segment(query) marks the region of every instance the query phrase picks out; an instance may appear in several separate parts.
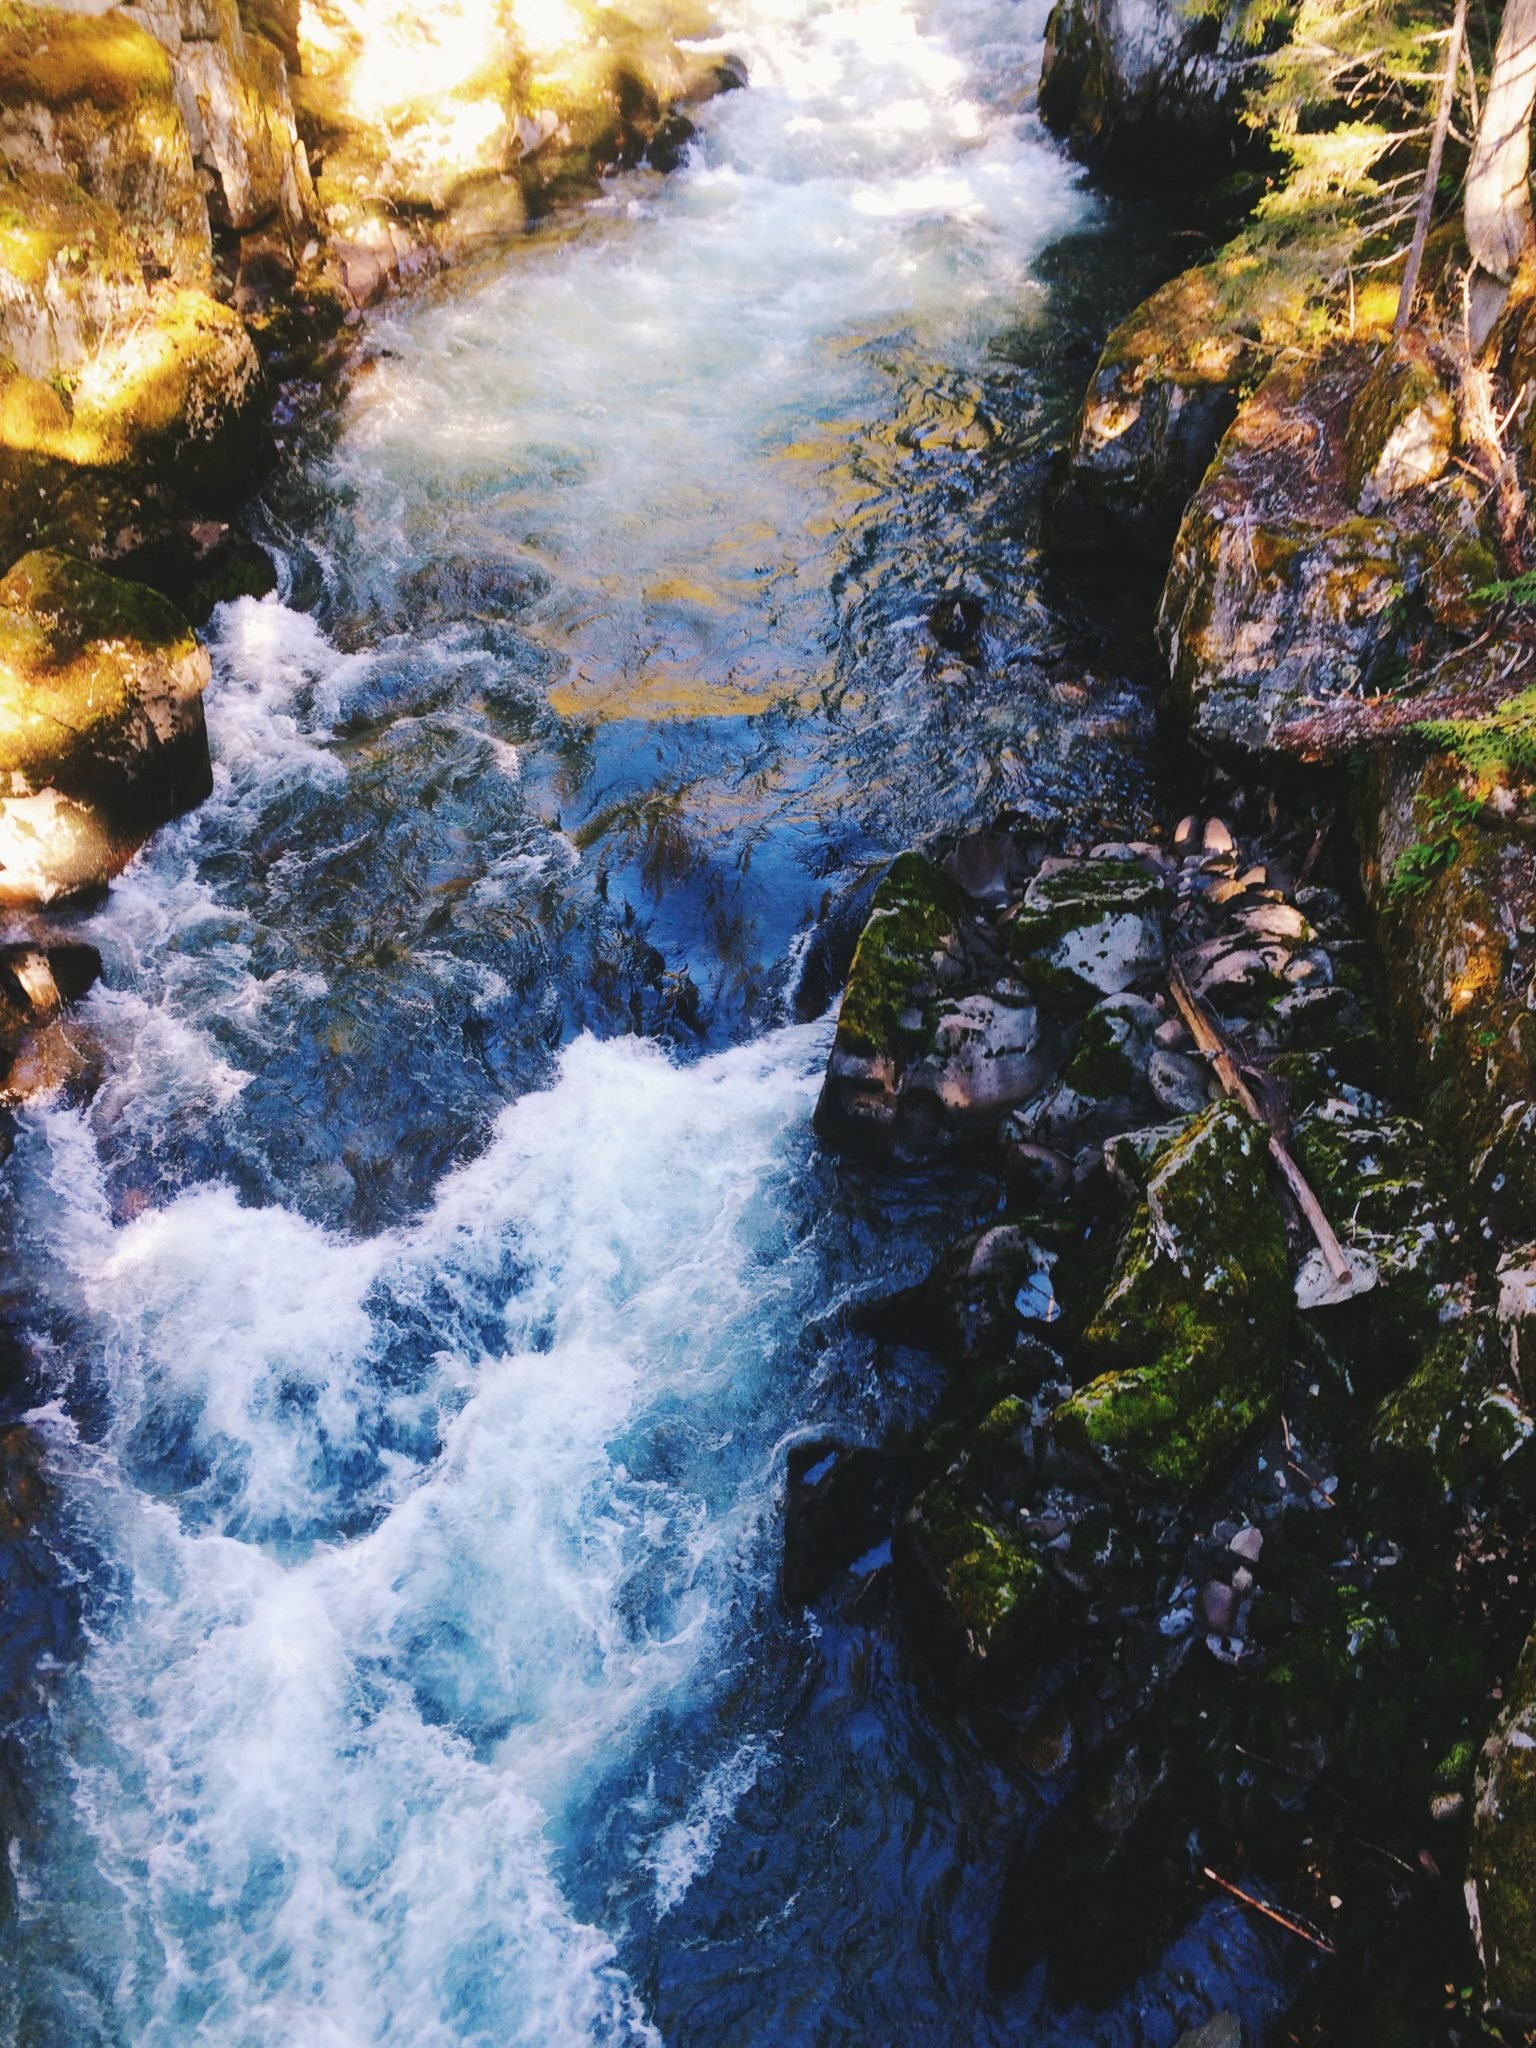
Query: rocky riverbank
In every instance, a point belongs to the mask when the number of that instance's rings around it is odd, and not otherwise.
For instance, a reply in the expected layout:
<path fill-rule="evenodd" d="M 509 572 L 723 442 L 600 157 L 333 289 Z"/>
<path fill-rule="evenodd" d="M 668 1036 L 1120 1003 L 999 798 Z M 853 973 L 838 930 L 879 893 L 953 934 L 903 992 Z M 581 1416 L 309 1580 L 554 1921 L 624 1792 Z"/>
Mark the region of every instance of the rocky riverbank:
<path fill-rule="evenodd" d="M 948 1362 L 948 1387 L 926 1433 L 871 1457 L 834 1446 L 791 1481 L 788 1584 L 836 1598 L 837 1570 L 886 1535 L 899 1612 L 941 1689 L 1052 1808 L 1021 1844 L 1000 1903 L 992 1968 L 1004 1983 L 1043 1957 L 1062 1997 L 1093 2000 L 1128 1982 L 1213 1888 L 1235 1892 L 1317 1962 L 1292 2039 L 1472 2039 L 1480 2030 L 1457 1989 L 1476 1944 L 1482 2010 L 1517 2027 L 1534 2020 L 1527 1740 L 1531 1430 L 1520 1359 L 1536 1261 L 1530 1131 L 1536 872 L 1531 865 L 1527 468 L 1535 453 L 1530 279 L 1475 319 L 1455 228 L 1436 231 L 1414 322 L 1392 332 L 1401 268 L 1363 185 L 1318 191 L 1304 150 L 1236 239 L 1160 290 L 1109 337 L 1045 507 L 1048 538 L 1092 577 L 1112 549 L 1166 570 L 1156 624 L 1169 667 L 1168 718 L 1204 754 L 1223 815 L 1132 846 L 1039 847 L 1009 828 L 903 858 L 885 879 L 853 958 L 819 1116 L 829 1141 L 895 1163 L 974 1155 L 1005 1189 L 994 1221 L 956 1246 L 913 1298 L 861 1310 L 888 1333 L 921 1329 Z M 1063 0 L 1052 17 L 1041 103 L 1078 150 L 1105 167 L 1242 160 L 1238 109 L 1261 64 L 1236 15 L 1197 25 L 1156 11 Z M 1273 1138 L 1291 1152 L 1348 1259 L 1340 1287 L 1270 1153 Z M 1189 1035 L 1190 999 L 1247 1078 L 1234 1103 Z"/>

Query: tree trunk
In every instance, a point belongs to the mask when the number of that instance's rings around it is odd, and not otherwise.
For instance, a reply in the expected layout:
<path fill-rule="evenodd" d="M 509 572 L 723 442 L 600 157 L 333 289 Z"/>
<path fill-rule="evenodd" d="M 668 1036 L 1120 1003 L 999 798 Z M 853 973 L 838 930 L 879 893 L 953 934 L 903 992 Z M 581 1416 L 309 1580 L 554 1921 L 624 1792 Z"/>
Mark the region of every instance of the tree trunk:
<path fill-rule="evenodd" d="M 1507 0 L 1488 91 L 1467 176 L 1465 194 L 1465 226 L 1468 245 L 1475 263 L 1498 279 L 1509 279 L 1536 241 L 1529 184 L 1531 119 L 1536 100 L 1536 0 Z"/>
<path fill-rule="evenodd" d="M 1393 329 L 1394 336 L 1401 336 L 1409 322 L 1431 221 L 1464 41 L 1468 0 L 1458 0 L 1448 42 L 1428 161 Z"/>

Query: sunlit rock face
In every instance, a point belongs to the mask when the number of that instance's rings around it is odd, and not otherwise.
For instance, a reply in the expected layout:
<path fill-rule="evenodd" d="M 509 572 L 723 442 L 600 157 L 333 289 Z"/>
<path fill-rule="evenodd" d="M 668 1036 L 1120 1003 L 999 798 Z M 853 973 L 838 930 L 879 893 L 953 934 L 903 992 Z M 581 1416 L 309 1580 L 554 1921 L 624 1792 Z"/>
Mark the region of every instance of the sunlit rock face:
<path fill-rule="evenodd" d="M 216 223 L 244 231 L 278 218 L 295 227 L 313 217 L 314 197 L 306 156 L 296 131 L 283 50 L 269 33 L 247 29 L 233 0 L 146 0 L 132 11 L 169 55 L 174 103 Z M 61 10 L 101 18 L 107 11 L 101 0 L 61 0 Z M 170 145 L 179 154 L 179 136 Z"/>
<path fill-rule="evenodd" d="M 232 8 L 193 19 L 189 0 L 185 16 L 154 17 L 158 35 L 127 14 L 14 6 L 0 16 L 0 560 L 39 538 L 114 553 L 149 481 L 196 489 L 199 479 L 228 468 L 260 393 L 257 354 L 239 316 L 214 297 L 211 218 L 300 215 L 302 153 L 281 143 L 281 101 L 262 99 L 266 159 L 242 114 L 234 88 L 198 50 L 244 61 L 259 38 L 244 39 Z M 282 58 L 262 44 L 277 72 Z"/>
<path fill-rule="evenodd" d="M 202 799 L 211 783 L 201 698 L 210 674 L 208 656 L 168 600 L 58 553 L 36 552 L 22 558 L 0 585 L 0 903 L 43 903 L 99 885 L 118 872 L 155 826 Z"/>
<path fill-rule="evenodd" d="M 708 33 L 701 10 L 647 4 L 621 14 L 575 0 L 458 0 L 427 10 L 396 0 L 304 0 L 297 27 L 299 112 L 319 169 L 319 190 L 353 297 L 366 303 L 398 275 L 441 262 L 520 226 L 530 193 L 553 181 L 639 160 L 666 135 L 671 108 L 733 82 L 716 61 L 686 53 L 675 38 Z"/>

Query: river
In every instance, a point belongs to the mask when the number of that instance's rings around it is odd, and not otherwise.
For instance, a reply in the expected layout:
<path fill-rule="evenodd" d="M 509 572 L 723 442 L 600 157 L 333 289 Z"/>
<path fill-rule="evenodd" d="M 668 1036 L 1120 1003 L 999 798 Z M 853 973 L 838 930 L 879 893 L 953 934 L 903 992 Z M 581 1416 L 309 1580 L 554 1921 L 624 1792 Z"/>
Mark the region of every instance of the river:
<path fill-rule="evenodd" d="M 809 1125 L 830 1032 L 812 928 L 918 837 L 1008 808 L 1051 831 L 1137 826 L 1153 800 L 1148 696 L 1036 553 L 1039 488 L 1107 321 L 1156 270 L 1149 223 L 1095 201 L 1031 112 L 1045 7 L 990 0 L 739 0 L 721 21 L 753 84 L 711 104 L 681 171 L 626 175 L 500 256 L 370 320 L 360 369 L 330 430 L 292 449 L 256 516 L 283 565 L 281 594 L 216 616 L 212 800 L 163 835 L 83 925 L 107 964 L 85 1014 L 106 1068 L 91 1106 L 30 1111 L 11 1157 L 7 1280 L 27 1304 L 55 1502 L 49 1536 L 76 1632 L 21 1733 L 26 1758 L 0 2010 L 17 2047 L 446 2048 L 450 2044 L 1168 2042 L 1246 1962 L 1191 1935 L 1129 2003 L 1096 2017 L 1052 2013 L 1036 1983 L 999 2008 L 981 1986 L 989 1913 L 1026 1800 L 965 1729 L 929 1712 L 891 1621 L 875 1554 L 866 1617 L 786 1615 L 775 1593 L 786 1450 L 831 1428 L 872 1435 L 922 1412 L 937 1368 L 856 1333 L 846 1305 L 902 1283 L 995 1192 L 979 1175 L 884 1184 L 821 1156 Z M 961 587 L 985 600 L 978 646 L 946 655 L 927 627 L 934 599 Z"/>

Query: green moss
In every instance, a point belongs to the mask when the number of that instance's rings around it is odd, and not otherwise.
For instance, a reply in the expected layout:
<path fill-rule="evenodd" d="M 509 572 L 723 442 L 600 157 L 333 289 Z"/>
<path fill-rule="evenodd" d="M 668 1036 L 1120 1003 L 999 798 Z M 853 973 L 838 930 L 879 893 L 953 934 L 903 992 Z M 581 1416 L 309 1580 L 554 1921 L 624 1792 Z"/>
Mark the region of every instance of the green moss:
<path fill-rule="evenodd" d="M 1163 885 L 1135 862 L 1109 859 L 1077 862 L 1048 875 L 1037 876 L 1028 886 L 1023 903 L 1009 917 L 1004 928 L 1010 953 L 1023 980 L 1039 993 L 1079 994 L 1086 984 L 1060 959 L 1060 949 L 1072 934 L 1116 917 L 1153 913 L 1162 903 Z"/>
<path fill-rule="evenodd" d="M 142 702 L 147 675 L 163 687 L 175 675 L 184 694 L 206 661 L 184 620 L 164 596 L 62 555 L 40 552 L 23 557 L 0 582 L 0 776 L 18 775 L 35 787 L 50 784 L 74 794 L 89 794 L 102 779 L 129 773 L 152 739 Z"/>
<path fill-rule="evenodd" d="M 1134 1093 L 1138 1079 L 1138 1069 L 1125 1047 L 1131 1031 L 1124 1019 L 1103 1010 L 1090 1012 L 1072 1056 L 1061 1073 L 1063 1081 L 1079 1095 L 1096 1100 L 1111 1100 Z"/>
<path fill-rule="evenodd" d="M 1184 1494 L 1198 1489 L 1275 1406 L 1292 1303 L 1284 1234 L 1266 1182 L 1264 1134 L 1231 1105 L 1213 1105 L 1161 1152 L 1148 1179 L 1147 1198 L 1131 1221 L 1108 1295 L 1085 1333 L 1082 1349 L 1099 1373 L 1058 1409 L 1052 1423 L 1059 1434 L 1156 1486 Z"/>
<path fill-rule="evenodd" d="M 1471 718 L 1423 721 L 1413 729 L 1421 738 L 1450 755 L 1460 767 L 1492 785 L 1511 777 L 1536 776 L 1536 687 L 1516 693 L 1487 714 Z"/>
<path fill-rule="evenodd" d="M 1452 398 L 1428 357 L 1422 339 L 1411 334 L 1384 351 L 1352 405 L 1347 430 L 1347 486 L 1351 499 L 1359 504 L 1372 486 L 1375 473 L 1396 431 L 1417 412 L 1428 416 L 1442 435 L 1447 457 L 1454 425 Z"/>
<path fill-rule="evenodd" d="M 902 1060 L 919 1051 L 927 1039 L 926 992 L 933 978 L 935 957 L 967 918 L 970 910 L 961 892 L 938 868 L 916 853 L 901 854 L 875 893 L 869 918 L 857 944 L 837 1025 L 836 1039 L 840 1048 L 867 1058 Z"/>
<path fill-rule="evenodd" d="M 105 110 L 122 112 L 147 95 L 169 98 L 174 90 L 168 53 L 152 35 L 119 12 L 88 15 L 0 0 L 0 105 L 38 103 L 57 110 L 84 99 Z"/>

